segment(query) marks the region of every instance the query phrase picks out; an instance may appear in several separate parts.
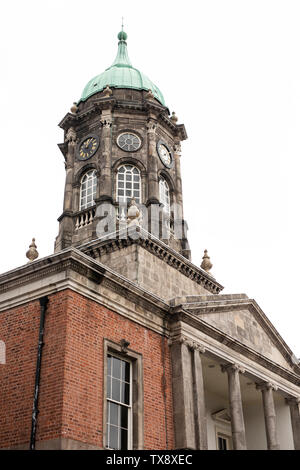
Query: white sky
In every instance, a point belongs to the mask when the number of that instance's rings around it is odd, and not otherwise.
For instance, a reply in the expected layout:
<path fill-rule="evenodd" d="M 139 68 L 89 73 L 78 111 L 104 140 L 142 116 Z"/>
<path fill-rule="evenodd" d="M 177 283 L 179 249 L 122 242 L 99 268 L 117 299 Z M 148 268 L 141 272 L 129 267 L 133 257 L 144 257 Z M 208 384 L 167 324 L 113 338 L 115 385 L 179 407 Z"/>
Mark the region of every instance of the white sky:
<path fill-rule="evenodd" d="M 300 357 L 299 331 L 300 321 L 299 293 L 300 233 L 299 215 L 300 101 L 300 2 L 289 0 L 207 0 L 119 1 L 85 0 L 17 1 L 1 2 L 0 20 L 1 94 L 1 181 L 0 190 L 1 212 L 0 273 L 26 263 L 25 253 L 31 240 L 35 235 L 41 257 L 51 254 L 58 229 L 57 217 L 62 213 L 64 178 L 63 157 L 56 144 L 63 141 L 63 133 L 57 126 L 90 79 L 112 64 L 117 50 L 117 38 L 123 14 L 128 40 L 129 55 L 133 65 L 145 73 L 162 91 L 170 111 L 175 110 L 180 122 L 184 122 L 189 138 L 183 145 L 182 166 L 185 214 L 189 224 L 189 236 L 194 264 L 199 265 L 205 248 L 209 251 L 216 279 L 225 286 L 223 293 L 245 293 L 256 300 L 292 350 Z"/>

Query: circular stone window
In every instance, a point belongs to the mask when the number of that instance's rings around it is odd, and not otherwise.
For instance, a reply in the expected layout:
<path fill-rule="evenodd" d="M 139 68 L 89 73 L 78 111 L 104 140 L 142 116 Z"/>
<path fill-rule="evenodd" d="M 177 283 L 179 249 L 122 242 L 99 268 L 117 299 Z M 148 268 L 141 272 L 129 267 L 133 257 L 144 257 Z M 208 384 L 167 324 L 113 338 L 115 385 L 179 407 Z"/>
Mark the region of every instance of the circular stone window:
<path fill-rule="evenodd" d="M 140 138 L 136 135 L 132 133 L 123 133 L 118 136 L 117 141 L 118 146 L 123 150 L 128 152 L 132 152 L 137 150 L 141 147 L 141 142 Z"/>

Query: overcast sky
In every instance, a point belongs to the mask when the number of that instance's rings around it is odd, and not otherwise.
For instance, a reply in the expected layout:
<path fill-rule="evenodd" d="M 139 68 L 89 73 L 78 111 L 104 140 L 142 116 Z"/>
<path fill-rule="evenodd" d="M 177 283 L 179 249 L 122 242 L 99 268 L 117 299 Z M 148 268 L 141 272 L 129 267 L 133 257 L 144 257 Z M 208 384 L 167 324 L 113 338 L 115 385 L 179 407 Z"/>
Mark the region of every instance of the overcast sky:
<path fill-rule="evenodd" d="M 255 299 L 295 354 L 300 357 L 299 330 L 300 325 L 299 280 L 300 248 L 299 198 L 300 118 L 300 2 L 289 0 L 207 0 L 119 1 L 85 0 L 17 1 L 1 2 L 0 21 L 1 89 L 1 214 L 0 273 L 26 263 L 25 253 L 34 235 L 41 257 L 51 254 L 62 208 L 65 175 L 62 155 L 57 146 L 63 139 L 63 132 L 57 126 L 90 79 L 112 64 L 117 51 L 117 36 L 123 15 L 130 58 L 134 66 L 141 70 L 161 89 L 167 105 L 186 126 L 189 139 L 182 144 L 182 168 L 185 214 L 188 223 L 193 262 L 199 266 L 205 247 L 211 257 L 214 277 L 225 287 L 223 293 L 244 293 Z"/>

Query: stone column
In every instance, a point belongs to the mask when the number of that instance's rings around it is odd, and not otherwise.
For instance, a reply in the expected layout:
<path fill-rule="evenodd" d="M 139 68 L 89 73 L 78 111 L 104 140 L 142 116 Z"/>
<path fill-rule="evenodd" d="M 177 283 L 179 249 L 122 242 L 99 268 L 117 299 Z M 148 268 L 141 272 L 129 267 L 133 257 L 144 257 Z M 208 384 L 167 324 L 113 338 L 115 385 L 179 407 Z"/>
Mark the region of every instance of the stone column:
<path fill-rule="evenodd" d="M 101 168 L 99 183 L 100 184 L 99 191 L 99 197 L 98 201 L 108 201 L 112 202 L 112 189 L 111 160 L 111 146 L 112 148 L 111 136 L 112 118 L 110 110 L 106 110 L 102 112 L 101 120 L 102 128 L 102 153 L 99 162 L 100 170 Z"/>
<path fill-rule="evenodd" d="M 280 448 L 277 435 L 276 424 L 276 416 L 274 400 L 273 394 L 273 390 L 277 389 L 275 386 L 268 382 L 269 383 L 261 383 L 256 385 L 257 389 L 261 390 L 262 394 L 265 423 L 268 450 L 279 450 Z"/>
<path fill-rule="evenodd" d="M 193 362 L 194 394 L 195 410 L 196 444 L 196 448 L 202 450 L 208 450 L 207 431 L 206 408 L 205 403 L 204 387 L 202 365 L 201 354 L 205 353 L 205 348 L 200 345 L 192 345 L 193 353 Z"/>
<path fill-rule="evenodd" d="M 181 339 L 171 344 L 172 376 L 173 404 L 174 413 L 175 435 L 175 447 L 181 449 L 196 449 L 195 434 L 195 416 L 193 398 L 193 380 L 191 354 L 188 345 L 185 340 Z"/>
<path fill-rule="evenodd" d="M 295 450 L 300 450 L 300 408 L 299 410 L 300 402 L 300 398 L 293 397 L 291 398 L 286 399 L 286 401 L 290 408 L 291 421 L 293 434 L 294 446 Z"/>
<path fill-rule="evenodd" d="M 246 440 L 245 429 L 242 405 L 242 400 L 240 386 L 239 374 L 244 373 L 244 369 L 239 366 L 235 364 L 231 364 L 222 366 L 222 371 L 227 372 L 228 380 L 229 401 L 231 418 L 232 437 L 234 450 L 246 450 Z"/>

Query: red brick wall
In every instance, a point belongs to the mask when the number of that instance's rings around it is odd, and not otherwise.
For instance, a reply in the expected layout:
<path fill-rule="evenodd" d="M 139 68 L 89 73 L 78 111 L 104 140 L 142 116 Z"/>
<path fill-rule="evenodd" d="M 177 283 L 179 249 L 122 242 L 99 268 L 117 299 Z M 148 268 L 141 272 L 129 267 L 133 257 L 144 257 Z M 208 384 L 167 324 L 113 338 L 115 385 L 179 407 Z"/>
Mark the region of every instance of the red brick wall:
<path fill-rule="evenodd" d="M 46 317 L 40 388 L 37 441 L 65 437 L 102 447 L 103 443 L 103 338 L 118 342 L 125 337 L 130 343 L 130 348 L 143 355 L 144 373 L 144 440 L 146 449 L 166 449 L 165 412 L 163 389 L 163 369 L 162 365 L 161 336 L 111 311 L 91 300 L 70 290 L 50 295 Z M 40 311 L 39 302 L 33 302 L 24 306 L 0 314 L 0 338 L 6 342 L 7 350 L 7 365 L 0 365 L 1 400 L 0 419 L 0 447 L 6 447 L 29 442 L 30 438 L 31 421 Z M 174 447 L 173 421 L 171 387 L 171 365 L 168 347 L 165 342 L 166 401 L 168 440 L 168 448 Z"/>

